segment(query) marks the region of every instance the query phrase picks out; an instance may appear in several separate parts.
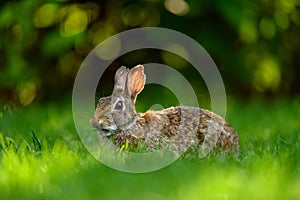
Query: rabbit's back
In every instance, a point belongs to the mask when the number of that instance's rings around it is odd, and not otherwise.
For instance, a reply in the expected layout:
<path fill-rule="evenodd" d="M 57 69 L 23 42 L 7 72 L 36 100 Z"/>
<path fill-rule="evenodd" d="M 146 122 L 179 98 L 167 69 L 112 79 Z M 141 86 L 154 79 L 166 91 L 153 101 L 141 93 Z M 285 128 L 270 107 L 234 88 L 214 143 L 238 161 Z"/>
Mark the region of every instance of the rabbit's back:
<path fill-rule="evenodd" d="M 176 107 L 172 107 L 158 111 L 148 111 L 145 113 L 138 113 L 138 121 L 130 129 L 120 132 L 116 137 L 118 147 L 119 146 L 124 145 L 127 139 L 132 144 L 137 144 L 139 140 L 144 143 L 151 151 L 168 147 L 175 151 L 180 153 L 185 151 L 190 147 L 202 148 L 204 144 L 210 149 L 214 148 L 216 144 L 223 149 L 230 149 L 238 146 L 237 141 L 237 135 L 233 128 L 221 117 L 207 110 L 193 107 L 183 106 L 178 106 Z"/>
<path fill-rule="evenodd" d="M 214 113 L 208 110 L 194 107 L 184 106 L 179 106 L 170 108 L 162 110 L 162 115 L 166 116 L 164 127 L 161 132 L 162 137 L 166 138 L 166 143 L 172 142 L 175 147 L 179 152 L 186 151 L 189 147 L 196 148 L 207 148 L 210 150 L 216 147 L 215 146 L 219 147 L 223 150 L 227 150 L 234 149 L 238 151 L 238 138 L 237 134 L 233 128 L 221 117 Z"/>

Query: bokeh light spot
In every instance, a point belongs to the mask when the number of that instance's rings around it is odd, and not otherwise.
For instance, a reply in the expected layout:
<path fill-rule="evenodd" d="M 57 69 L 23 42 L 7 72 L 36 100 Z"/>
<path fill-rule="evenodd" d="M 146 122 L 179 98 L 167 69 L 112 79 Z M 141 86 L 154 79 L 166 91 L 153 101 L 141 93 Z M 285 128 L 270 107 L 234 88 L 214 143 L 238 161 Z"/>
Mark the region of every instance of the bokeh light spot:
<path fill-rule="evenodd" d="M 239 34 L 240 38 L 243 42 L 250 43 L 256 43 L 257 41 L 258 36 L 257 35 L 257 30 L 255 25 L 254 22 L 247 20 L 242 20 L 239 26 Z"/>
<path fill-rule="evenodd" d="M 286 30 L 289 26 L 289 19 L 287 15 L 283 12 L 278 11 L 278 13 L 277 11 L 274 15 L 274 19 L 276 24 L 280 29 L 281 30 Z"/>
<path fill-rule="evenodd" d="M 260 23 L 259 25 L 259 29 L 262 36 L 266 39 L 271 39 L 275 36 L 276 30 L 275 24 L 274 23 L 271 19 L 265 18 L 263 18 Z"/>
<path fill-rule="evenodd" d="M 279 87 L 281 80 L 281 73 L 280 68 L 278 62 L 270 57 L 264 59 L 259 63 L 258 67 L 255 72 L 254 77 L 254 85 L 257 90 L 261 92 L 265 92 L 263 91 L 268 90 L 275 91 Z"/>
<path fill-rule="evenodd" d="M 54 24 L 57 18 L 57 13 L 59 8 L 57 4 L 53 3 L 48 3 L 50 4 L 45 4 L 38 8 L 34 15 L 33 22 L 36 27 L 43 28 L 48 27 Z"/>
<path fill-rule="evenodd" d="M 34 82 L 27 82 L 20 84 L 19 89 L 19 100 L 22 106 L 26 106 L 32 103 L 36 96 L 37 88 Z"/>
<path fill-rule="evenodd" d="M 116 31 L 113 26 L 112 26 L 105 24 L 99 22 L 93 25 L 90 30 L 90 38 L 93 47 L 97 46 L 97 45 L 106 39 L 115 34 Z"/>
<path fill-rule="evenodd" d="M 165 47 L 165 50 L 167 51 L 163 51 L 161 56 L 165 64 L 171 66 L 178 68 L 182 68 L 186 66 L 187 65 L 187 61 L 181 57 L 188 58 L 189 58 L 189 55 L 187 51 L 182 45 L 174 43 L 171 44 Z M 177 52 L 178 55 L 176 55 L 169 52 Z"/>
<path fill-rule="evenodd" d="M 133 27 L 137 26 L 141 24 L 145 18 L 146 15 L 144 9 L 141 7 L 137 5 L 131 5 L 122 10 L 122 19 L 125 25 Z"/>
<path fill-rule="evenodd" d="M 189 11 L 190 9 L 188 3 L 182 0 L 166 0 L 165 3 L 165 8 L 172 13 L 176 15 L 181 16 L 186 15 Z"/>
<path fill-rule="evenodd" d="M 286 13 L 290 13 L 291 12 L 295 9 L 295 5 L 296 1 L 290 0 L 276 0 L 275 3 L 276 6 L 278 10 L 282 10 Z"/>
<path fill-rule="evenodd" d="M 87 28 L 88 22 L 88 15 L 85 10 L 84 10 L 77 8 L 73 8 L 67 16 L 66 20 L 62 23 L 61 30 L 61 34 L 64 36 L 71 36 L 76 35 L 82 32 Z"/>
<path fill-rule="evenodd" d="M 121 44 L 120 40 L 116 37 L 112 38 L 108 39 L 110 40 L 104 40 L 101 44 L 101 48 L 97 48 L 95 49 L 96 55 L 100 58 L 104 60 L 110 60 L 118 56 L 121 50 Z"/>

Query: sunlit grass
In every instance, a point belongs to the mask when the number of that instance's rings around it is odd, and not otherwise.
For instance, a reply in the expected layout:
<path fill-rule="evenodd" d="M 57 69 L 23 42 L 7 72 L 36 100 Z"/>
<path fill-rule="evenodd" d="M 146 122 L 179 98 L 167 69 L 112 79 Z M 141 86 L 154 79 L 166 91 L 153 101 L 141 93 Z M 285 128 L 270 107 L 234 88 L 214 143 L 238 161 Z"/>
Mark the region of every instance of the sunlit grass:
<path fill-rule="evenodd" d="M 78 137 L 72 122 L 71 106 L 63 103 L 59 105 L 52 104 L 22 109 L 12 109 L 0 112 L 0 199 L 119 199 L 300 199 L 300 175 L 300 122 L 300 104 L 298 99 L 274 102 L 254 101 L 247 103 L 229 102 L 227 119 L 236 129 L 240 137 L 240 155 L 236 157 L 231 155 L 212 154 L 203 159 L 198 159 L 194 157 L 182 158 L 166 168 L 155 172 L 143 174 L 131 174 L 119 172 L 103 165 L 96 160 L 85 150 Z"/>

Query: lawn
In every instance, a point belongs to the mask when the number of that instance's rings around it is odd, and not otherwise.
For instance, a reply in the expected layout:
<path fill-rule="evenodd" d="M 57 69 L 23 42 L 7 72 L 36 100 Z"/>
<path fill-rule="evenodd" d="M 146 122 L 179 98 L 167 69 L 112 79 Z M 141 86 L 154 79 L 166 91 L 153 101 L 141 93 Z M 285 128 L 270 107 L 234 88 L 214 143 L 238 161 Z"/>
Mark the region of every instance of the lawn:
<path fill-rule="evenodd" d="M 273 101 L 261 100 L 252 100 L 248 102 L 229 100 L 226 119 L 233 125 L 239 134 L 240 140 L 240 154 L 238 158 L 228 155 L 211 155 L 202 159 L 188 158 L 182 158 L 165 168 L 154 172 L 142 174 L 133 174 L 120 172 L 105 166 L 91 156 L 81 143 L 74 127 L 70 100 L 55 104 L 51 103 L 23 108 L 16 108 L 12 106 L 2 107 L 0 113 L 0 199 L 108 199 L 228 199 L 300 199 L 300 98 Z"/>

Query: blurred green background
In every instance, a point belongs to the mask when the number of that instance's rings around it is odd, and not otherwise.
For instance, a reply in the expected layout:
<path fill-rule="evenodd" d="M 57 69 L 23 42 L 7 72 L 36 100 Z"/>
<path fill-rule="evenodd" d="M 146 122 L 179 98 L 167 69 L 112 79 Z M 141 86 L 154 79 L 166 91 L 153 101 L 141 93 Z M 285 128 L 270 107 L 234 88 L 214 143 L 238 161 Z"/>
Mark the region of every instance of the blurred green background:
<path fill-rule="evenodd" d="M 300 4 L 299 0 L 149 0 L 114 1 L 110 0 L 78 1 L 57 0 L 53 1 L 31 0 L 0 1 L 0 199 L 164 199 L 300 199 L 300 103 L 299 99 L 300 89 Z M 85 58 L 91 50 L 106 38 L 128 29 L 148 26 L 169 28 L 184 33 L 199 42 L 212 57 L 219 69 L 225 84 L 228 100 L 228 110 L 226 118 L 239 134 L 240 154 L 237 158 L 230 155 L 210 155 L 203 159 L 184 157 L 162 170 L 145 174 L 131 174 L 119 172 L 100 163 L 89 154 L 82 144 L 77 134 L 72 117 L 71 94 L 77 71 Z M 99 83 L 96 98 L 108 95 L 112 92 L 114 71 L 121 65 L 131 67 L 141 63 L 157 62 L 174 67 L 190 81 L 203 107 L 209 106 L 209 95 L 201 76 L 196 74 L 191 65 L 181 58 L 169 52 L 149 49 L 131 52 L 116 60 L 105 72 Z M 137 100 L 137 107 L 144 111 L 152 102 L 166 107 L 178 103 L 171 92 L 157 84 L 144 89 Z M 87 123 L 91 116 L 86 116 Z"/>
<path fill-rule="evenodd" d="M 2 2 L 0 6 L 0 60 L 0 103 L 21 105 L 26 106 L 36 102 L 59 99 L 66 95 L 70 95 L 77 70 L 88 53 L 103 40 L 122 31 L 136 27 L 157 26 L 173 29 L 186 34 L 196 40 L 206 49 L 213 59 L 221 72 L 228 93 L 238 98 L 264 96 L 273 98 L 279 96 L 290 96 L 299 94 L 300 88 L 300 80 L 297 76 L 300 72 L 299 62 L 300 48 L 300 16 L 299 1 L 293 0 L 278 0 L 272 1 L 266 0 L 246 1 L 228 0 L 224 1 L 208 0 L 191 0 L 187 1 L 177 0 L 101 1 L 68 1 L 60 0 L 54 1 L 26 0 Z M 145 50 L 137 54 L 128 55 L 108 69 L 108 73 L 112 76 L 117 67 L 125 64 L 131 67 L 138 63 L 153 62 L 158 61 L 176 68 L 188 73 L 190 68 L 186 62 L 178 57 L 167 52 L 160 52 Z M 102 83 L 102 95 L 111 93 L 112 77 Z M 193 83 L 193 76 L 188 79 Z M 194 77 L 196 82 L 199 77 Z M 109 89 L 105 90 L 106 84 Z"/>

